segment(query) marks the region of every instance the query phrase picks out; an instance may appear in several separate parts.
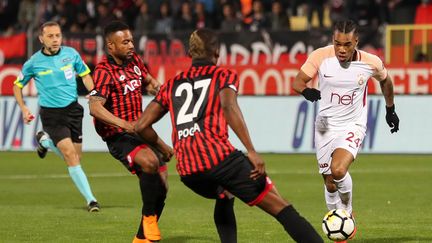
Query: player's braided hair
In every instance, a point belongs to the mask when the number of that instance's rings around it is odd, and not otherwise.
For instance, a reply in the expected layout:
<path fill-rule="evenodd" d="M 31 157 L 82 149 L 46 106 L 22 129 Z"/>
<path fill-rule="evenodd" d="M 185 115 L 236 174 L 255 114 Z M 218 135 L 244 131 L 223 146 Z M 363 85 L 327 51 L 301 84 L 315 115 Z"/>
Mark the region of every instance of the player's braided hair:
<path fill-rule="evenodd" d="M 219 46 L 219 40 L 217 35 L 213 30 L 202 28 L 204 29 L 199 29 L 194 31 L 191 35 L 189 39 L 189 53 L 192 59 L 208 59 L 213 57 L 217 53 Z"/>
<path fill-rule="evenodd" d="M 354 34 L 358 35 L 358 30 L 357 25 L 354 21 L 350 20 L 338 20 L 340 21 L 336 21 L 334 25 L 333 31 L 338 31 L 341 33 L 350 33 L 354 30 Z"/>

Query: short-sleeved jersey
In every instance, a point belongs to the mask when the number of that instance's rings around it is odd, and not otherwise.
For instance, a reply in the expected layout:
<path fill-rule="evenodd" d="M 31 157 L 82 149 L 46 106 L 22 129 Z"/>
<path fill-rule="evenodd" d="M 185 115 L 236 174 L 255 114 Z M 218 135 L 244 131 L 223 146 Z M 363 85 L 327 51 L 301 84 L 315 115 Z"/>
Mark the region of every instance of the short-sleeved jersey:
<path fill-rule="evenodd" d="M 105 108 L 117 117 L 127 121 L 134 121 L 138 119 L 142 112 L 142 85 L 146 84 L 146 79 L 148 72 L 141 58 L 135 53 L 133 56 L 128 62 L 123 65 L 118 65 L 111 56 L 105 57 L 96 67 L 93 75 L 93 79 L 95 84 L 94 90 L 98 92 L 93 92 L 89 95 L 97 95 L 106 99 Z M 113 135 L 123 132 L 123 129 L 106 124 L 96 119 L 95 120 L 95 127 L 98 134 L 104 139 Z"/>
<path fill-rule="evenodd" d="M 321 99 L 319 102 L 319 111 L 316 122 L 316 127 L 324 129 L 340 130 L 345 128 L 347 123 L 354 123 L 366 127 L 367 117 L 367 83 L 370 77 L 373 77 L 380 81 L 387 77 L 387 72 L 381 60 L 376 56 L 363 51 L 357 50 L 356 60 L 351 62 L 348 68 L 342 67 L 337 59 L 333 45 L 314 50 L 300 69 L 310 77 L 314 77 L 318 72 L 319 88 L 321 92 Z"/>
<path fill-rule="evenodd" d="M 208 62 L 201 61 L 199 62 L 194 62 L 191 68 L 184 72 L 182 72 L 162 85 L 160 91 L 153 101 L 158 103 L 169 112 L 173 129 L 172 134 L 172 140 L 177 160 L 177 171 L 182 176 L 198 173 L 209 170 L 221 162 L 231 153 L 235 150 L 228 138 L 228 126 L 221 107 L 219 92 L 225 88 L 230 88 L 237 92 L 238 88 L 238 83 L 237 74 L 233 71 L 213 65 Z"/>
<path fill-rule="evenodd" d="M 38 92 L 40 106 L 50 108 L 60 108 L 65 107 L 77 100 L 77 89 L 76 74 L 82 77 L 90 73 L 90 70 L 81 58 L 78 52 L 74 49 L 70 47 L 62 46 L 59 51 L 59 52 L 54 55 L 48 55 L 42 52 L 41 50 L 37 52 L 23 65 L 21 73 L 13 83 L 22 88 L 33 78 L 34 78 Z"/>

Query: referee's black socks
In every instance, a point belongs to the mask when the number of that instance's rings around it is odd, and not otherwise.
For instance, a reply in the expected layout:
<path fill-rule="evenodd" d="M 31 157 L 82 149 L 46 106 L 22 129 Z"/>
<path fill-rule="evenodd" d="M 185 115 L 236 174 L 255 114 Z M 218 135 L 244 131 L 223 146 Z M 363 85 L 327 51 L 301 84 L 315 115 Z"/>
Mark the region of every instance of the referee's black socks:
<path fill-rule="evenodd" d="M 276 219 L 282 224 L 284 228 L 288 233 L 296 242 L 303 243 L 323 243 L 322 239 L 312 226 L 306 219 L 299 215 L 299 214 L 291 204 L 282 210 L 277 216 L 276 214 Z"/>

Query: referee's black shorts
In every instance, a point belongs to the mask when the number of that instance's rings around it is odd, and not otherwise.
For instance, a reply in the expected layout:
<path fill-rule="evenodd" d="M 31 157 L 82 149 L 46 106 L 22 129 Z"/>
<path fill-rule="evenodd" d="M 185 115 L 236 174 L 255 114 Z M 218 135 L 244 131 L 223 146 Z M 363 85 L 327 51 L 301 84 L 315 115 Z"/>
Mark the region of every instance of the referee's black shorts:
<path fill-rule="evenodd" d="M 72 142 L 77 143 L 82 143 L 82 130 L 83 108 L 77 101 L 75 101 L 65 107 L 61 108 L 53 108 L 41 107 L 39 111 L 44 131 L 48 133 L 50 137 L 53 141 L 55 145 L 60 141 L 65 138 L 71 138 Z"/>
<path fill-rule="evenodd" d="M 196 193 L 206 198 L 214 199 L 221 198 L 221 193 L 226 190 L 244 202 L 252 206 L 253 206 L 261 202 L 264 197 L 272 187 L 273 185 L 270 179 L 265 175 L 255 180 L 251 179 L 250 177 L 253 166 L 249 159 L 240 151 L 234 151 L 223 161 L 211 170 L 201 173 L 181 177 L 181 181 L 188 187 Z"/>
<path fill-rule="evenodd" d="M 135 174 L 141 170 L 140 166 L 134 163 L 134 158 L 138 151 L 141 149 L 148 147 L 152 149 L 159 159 L 159 171 L 162 172 L 167 169 L 166 164 L 162 159 L 162 155 L 155 149 L 148 145 L 139 137 L 135 135 L 127 133 L 119 133 L 105 139 L 110 153 L 113 157 L 120 161 L 131 173 Z"/>

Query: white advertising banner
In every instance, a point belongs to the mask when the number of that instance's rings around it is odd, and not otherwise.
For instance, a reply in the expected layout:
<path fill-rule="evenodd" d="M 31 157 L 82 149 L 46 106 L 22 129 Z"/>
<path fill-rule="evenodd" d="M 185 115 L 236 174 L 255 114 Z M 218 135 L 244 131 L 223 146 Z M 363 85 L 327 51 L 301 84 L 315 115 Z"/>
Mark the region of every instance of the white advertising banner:
<path fill-rule="evenodd" d="M 298 96 L 287 97 L 277 96 L 240 96 L 239 102 L 256 149 L 260 152 L 293 153 L 314 153 L 313 135 L 314 117 L 317 112 L 317 105 L 311 103 Z M 428 139 L 432 137 L 432 108 L 426 104 L 432 103 L 432 96 L 397 96 L 395 100 L 397 113 L 401 121 L 399 133 L 391 134 L 385 119 L 385 103 L 382 96 L 369 96 L 368 106 L 369 114 L 367 135 L 363 144 L 362 153 L 432 153 L 432 142 Z M 36 115 L 36 119 L 28 125 L 24 124 L 21 117 L 21 112 L 13 97 L 0 97 L 0 150 L 20 150 L 25 151 L 34 150 L 36 146 L 34 135 L 37 131 L 42 130 L 42 125 L 39 118 L 37 99 L 32 97 L 26 97 L 25 101 L 32 112 Z M 105 144 L 95 131 L 92 118 L 89 113 L 86 99 L 80 97 L 79 101 L 85 109 L 85 114 L 83 124 L 83 151 L 108 151 Z M 171 133 L 171 126 L 167 115 L 159 123 L 155 125 L 155 129 L 164 140 L 170 143 Z M 230 131 L 230 138 L 235 147 L 243 150 L 243 146 L 232 131 Z M 145 96 L 144 103 L 146 104 L 153 98 Z"/>

